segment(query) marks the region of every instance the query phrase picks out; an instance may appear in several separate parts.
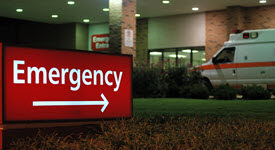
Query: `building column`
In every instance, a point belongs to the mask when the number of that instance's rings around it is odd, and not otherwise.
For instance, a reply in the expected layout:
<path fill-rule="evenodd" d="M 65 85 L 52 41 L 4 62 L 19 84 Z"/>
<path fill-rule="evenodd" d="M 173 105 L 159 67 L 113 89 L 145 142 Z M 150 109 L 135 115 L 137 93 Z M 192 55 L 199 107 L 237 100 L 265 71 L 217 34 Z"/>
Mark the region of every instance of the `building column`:
<path fill-rule="evenodd" d="M 109 51 L 113 53 L 131 54 L 134 58 L 136 55 L 136 16 L 135 18 L 136 10 L 136 0 L 109 0 L 109 30 L 110 32 Z M 133 38 L 132 39 L 131 41 L 131 34 Z M 129 32 L 125 33 L 125 30 Z"/>
<path fill-rule="evenodd" d="M 227 31 L 227 15 L 226 11 L 225 11 L 221 10 L 223 11 L 218 11 L 206 12 L 206 33 L 205 38 L 206 36 L 205 45 L 206 59 L 207 61 L 211 59 L 214 54 L 222 47 L 224 42 L 228 40 Z"/>
<path fill-rule="evenodd" d="M 137 25 L 136 44 L 136 54 L 137 58 L 136 60 L 140 61 L 144 61 L 148 60 L 148 29 L 148 19 L 146 18 L 144 19 L 137 19 Z"/>
<path fill-rule="evenodd" d="M 246 21 L 246 9 L 245 7 L 237 6 L 231 6 L 226 9 L 227 10 L 216 11 L 206 12 L 206 44 L 205 48 L 206 54 L 206 59 L 207 61 L 211 59 L 214 54 L 223 46 L 225 42 L 229 40 L 229 35 L 234 32 L 232 31 L 235 29 L 240 30 L 244 30 L 247 28 Z"/>
<path fill-rule="evenodd" d="M 231 6 L 229 7 L 228 7 L 226 11 L 227 11 L 227 33 L 228 37 L 231 33 L 233 33 L 234 28 L 235 29 L 238 30 L 244 30 L 246 29 L 245 22 L 245 9 L 243 7 L 239 6 Z"/>

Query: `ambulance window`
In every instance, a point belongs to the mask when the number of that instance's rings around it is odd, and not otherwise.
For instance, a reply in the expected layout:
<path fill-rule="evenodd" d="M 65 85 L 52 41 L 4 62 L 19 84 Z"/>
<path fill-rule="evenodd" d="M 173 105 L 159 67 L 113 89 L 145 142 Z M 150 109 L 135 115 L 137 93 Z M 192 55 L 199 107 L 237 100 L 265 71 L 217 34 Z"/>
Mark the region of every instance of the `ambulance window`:
<path fill-rule="evenodd" d="M 217 63 L 230 63 L 234 61 L 235 47 L 230 47 L 232 48 L 225 48 L 217 55 L 216 60 Z"/>

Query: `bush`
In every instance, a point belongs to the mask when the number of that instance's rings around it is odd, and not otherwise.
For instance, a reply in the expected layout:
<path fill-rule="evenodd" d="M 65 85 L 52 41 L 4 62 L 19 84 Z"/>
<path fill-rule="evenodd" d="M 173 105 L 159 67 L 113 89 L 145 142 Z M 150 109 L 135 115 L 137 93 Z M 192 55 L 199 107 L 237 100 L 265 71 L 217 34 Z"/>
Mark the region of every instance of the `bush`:
<path fill-rule="evenodd" d="M 275 97 L 275 89 L 272 89 L 271 91 L 272 95 L 274 95 Z"/>
<path fill-rule="evenodd" d="M 222 84 L 220 85 L 214 89 L 214 90 L 213 94 L 215 99 L 230 100 L 236 99 L 237 91 L 232 87 L 227 84 Z"/>
<path fill-rule="evenodd" d="M 188 72 L 186 67 L 182 66 L 180 67 L 166 68 L 168 69 L 164 70 L 164 74 L 165 82 L 166 82 L 168 87 L 166 95 L 168 97 L 179 97 L 180 95 L 180 89 L 184 86 L 188 84 Z"/>
<path fill-rule="evenodd" d="M 160 62 L 156 64 L 150 64 L 147 62 L 137 62 L 133 70 L 133 96 L 136 98 L 159 98 L 168 97 L 172 98 L 181 97 L 184 89 L 186 90 L 190 89 L 190 88 L 195 90 L 187 93 L 190 93 L 189 97 L 193 98 L 197 98 L 201 97 L 206 98 L 208 94 L 205 92 L 205 88 L 200 90 L 201 85 L 197 85 L 203 83 L 203 79 L 201 75 L 200 71 L 196 70 L 189 72 L 189 68 L 187 66 L 180 64 L 178 66 L 168 60 L 164 62 Z M 194 94 L 196 91 L 203 95 Z M 190 86 L 191 85 L 196 84 L 196 86 L 191 88 Z"/>
<path fill-rule="evenodd" d="M 158 66 L 153 66 L 149 67 L 147 63 L 142 63 L 144 64 L 138 64 L 133 70 L 133 96 L 136 98 L 161 98 L 166 97 L 167 86 L 166 82 L 162 82 L 164 81 L 164 77 L 162 71 L 162 69 Z"/>
<path fill-rule="evenodd" d="M 181 97 L 189 98 L 200 99 L 208 99 L 210 94 L 208 89 L 204 84 L 200 83 L 195 83 L 197 84 L 191 84 L 193 85 L 183 87 L 180 91 Z"/>
<path fill-rule="evenodd" d="M 252 86 L 247 86 L 242 88 L 241 92 L 243 96 L 243 99 L 255 100 L 266 99 L 270 99 L 271 95 L 271 94 L 268 90 L 263 88 L 264 87 L 254 85 Z"/>
<path fill-rule="evenodd" d="M 204 80 L 201 74 L 201 71 L 196 68 L 193 69 L 193 70 L 189 72 L 189 84 L 193 84 L 204 83 Z"/>

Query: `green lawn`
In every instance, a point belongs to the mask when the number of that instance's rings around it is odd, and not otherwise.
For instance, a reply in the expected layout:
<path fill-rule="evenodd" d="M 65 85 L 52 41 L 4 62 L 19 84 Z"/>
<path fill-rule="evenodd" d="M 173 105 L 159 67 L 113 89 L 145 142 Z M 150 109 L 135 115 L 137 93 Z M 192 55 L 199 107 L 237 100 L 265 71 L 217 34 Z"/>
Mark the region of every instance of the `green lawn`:
<path fill-rule="evenodd" d="M 134 112 L 136 115 L 153 114 L 161 114 L 165 113 L 174 114 L 179 114 L 194 115 L 203 116 L 207 115 L 228 116 L 242 116 L 251 119 L 255 119 L 268 120 L 275 121 L 275 100 L 202 100 L 192 99 L 165 98 L 161 99 L 133 99 L 133 106 Z"/>

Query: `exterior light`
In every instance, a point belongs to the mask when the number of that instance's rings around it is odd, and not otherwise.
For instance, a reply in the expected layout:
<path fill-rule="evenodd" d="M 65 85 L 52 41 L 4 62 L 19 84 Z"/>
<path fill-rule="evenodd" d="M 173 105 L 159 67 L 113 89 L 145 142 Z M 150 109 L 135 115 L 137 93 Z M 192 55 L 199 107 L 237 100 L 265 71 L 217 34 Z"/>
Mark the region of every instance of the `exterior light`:
<path fill-rule="evenodd" d="M 140 17 L 142 15 L 138 14 L 135 14 L 136 17 Z"/>
<path fill-rule="evenodd" d="M 192 53 L 198 53 L 200 51 L 196 50 L 193 50 Z"/>
<path fill-rule="evenodd" d="M 103 11 L 108 12 L 109 10 L 109 8 L 103 8 Z"/>
<path fill-rule="evenodd" d="M 84 18 L 83 22 L 87 23 L 91 21 L 89 19 L 85 19 Z"/>
<path fill-rule="evenodd" d="M 259 3 L 267 3 L 267 1 L 265 0 L 259 0 Z"/>
<path fill-rule="evenodd" d="M 73 1 L 68 1 L 67 4 L 70 5 L 74 5 L 76 3 Z"/>
<path fill-rule="evenodd" d="M 58 18 L 58 15 L 52 15 L 52 18 Z"/>
<path fill-rule="evenodd" d="M 162 3 L 165 4 L 169 4 L 171 2 L 168 0 L 163 0 Z"/>
<path fill-rule="evenodd" d="M 197 7 L 193 7 L 192 10 L 194 11 L 198 11 L 200 9 Z"/>
<path fill-rule="evenodd" d="M 16 9 L 16 12 L 23 12 L 23 9 Z"/>

